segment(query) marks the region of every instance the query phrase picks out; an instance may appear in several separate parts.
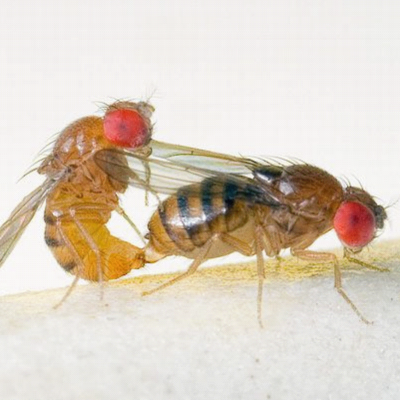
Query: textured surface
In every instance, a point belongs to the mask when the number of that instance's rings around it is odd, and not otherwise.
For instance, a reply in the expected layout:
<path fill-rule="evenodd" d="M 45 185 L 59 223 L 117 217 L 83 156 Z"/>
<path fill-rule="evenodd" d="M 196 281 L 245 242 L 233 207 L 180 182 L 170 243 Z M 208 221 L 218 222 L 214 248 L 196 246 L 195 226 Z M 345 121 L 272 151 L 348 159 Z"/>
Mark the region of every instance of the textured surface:
<path fill-rule="evenodd" d="M 152 276 L 116 282 L 106 287 L 104 302 L 99 301 L 99 288 L 95 285 L 80 286 L 58 310 L 51 308 L 62 296 L 65 290 L 57 290 L 9 296 L 0 299 L 2 321 L 0 331 L 0 398 L 13 399 L 133 399 L 290 399 L 309 398 L 354 399 L 398 398 L 400 387 L 400 247 L 398 242 L 378 245 L 365 256 L 388 266 L 392 272 L 382 273 L 356 268 L 345 272 L 345 289 L 366 316 L 375 322 L 371 325 L 363 324 L 333 289 L 333 278 L 329 267 L 312 267 L 293 260 L 285 260 L 278 271 L 273 272 L 275 263 L 269 264 L 268 280 L 265 286 L 264 313 L 265 328 L 260 330 L 256 318 L 256 281 L 254 265 L 212 268 L 200 271 L 194 277 L 150 297 L 140 297 L 141 291 L 163 281 L 167 276 Z"/>

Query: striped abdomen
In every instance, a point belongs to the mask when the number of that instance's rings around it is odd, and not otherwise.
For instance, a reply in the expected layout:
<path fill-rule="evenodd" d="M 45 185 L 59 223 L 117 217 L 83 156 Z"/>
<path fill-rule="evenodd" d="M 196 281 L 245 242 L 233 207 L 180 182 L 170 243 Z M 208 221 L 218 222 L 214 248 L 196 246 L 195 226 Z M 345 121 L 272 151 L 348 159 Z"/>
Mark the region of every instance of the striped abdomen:
<path fill-rule="evenodd" d="M 165 256 L 175 254 L 191 257 L 191 253 L 195 252 L 208 242 L 214 235 L 222 233 L 232 233 L 245 226 L 249 221 L 249 212 L 247 194 L 246 188 L 228 178 L 224 180 L 218 179 L 206 179 L 201 183 L 184 187 L 178 190 L 176 194 L 166 199 L 153 215 L 148 225 L 149 231 L 149 242 L 145 249 L 145 258 L 147 262 L 153 262 Z"/>

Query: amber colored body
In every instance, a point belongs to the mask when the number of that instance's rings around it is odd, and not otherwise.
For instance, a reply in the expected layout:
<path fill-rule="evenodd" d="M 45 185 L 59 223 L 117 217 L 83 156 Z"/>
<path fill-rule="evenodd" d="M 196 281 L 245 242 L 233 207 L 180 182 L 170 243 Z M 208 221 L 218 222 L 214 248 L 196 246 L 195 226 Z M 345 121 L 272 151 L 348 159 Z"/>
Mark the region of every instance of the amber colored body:
<path fill-rule="evenodd" d="M 190 258 L 195 258 L 206 244 L 214 239 L 214 243 L 203 260 L 248 248 L 255 252 L 256 232 L 260 232 L 260 240 L 263 245 L 263 249 L 268 256 L 277 256 L 282 249 L 289 248 L 293 251 L 306 249 L 320 236 L 333 228 L 333 217 L 344 197 L 343 188 L 337 180 L 326 172 L 316 167 L 300 164 L 281 169 L 277 177 L 275 170 L 261 170 L 263 180 L 268 178 L 268 190 L 276 196 L 280 203 L 278 207 L 257 201 L 254 197 L 254 192 L 247 187 L 240 187 L 228 181 L 220 181 L 210 185 L 207 180 L 200 184 L 180 189 L 177 194 L 167 198 L 153 215 L 149 223 L 148 244 L 145 248 L 145 258 L 147 262 L 154 262 L 168 255 L 183 255 Z M 230 194 L 225 188 L 231 184 Z M 258 185 L 264 184 L 261 180 Z"/>
<path fill-rule="evenodd" d="M 67 271 L 84 279 L 94 281 L 114 279 L 126 274 L 133 268 L 139 268 L 143 265 L 138 248 L 111 235 L 106 225 L 112 213 L 118 206 L 118 198 L 117 194 L 125 191 L 127 185 L 111 178 L 97 166 L 92 157 L 98 149 L 112 147 L 103 136 L 103 121 L 100 117 L 90 116 L 78 120 L 65 128 L 57 140 L 52 152 L 41 165 L 39 172 L 50 177 L 63 173 L 62 177 L 46 199 L 45 220 L 46 224 L 45 233 L 45 240 L 60 265 Z"/>
<path fill-rule="evenodd" d="M 165 200 L 153 215 L 148 225 L 149 231 L 147 237 L 149 241 L 144 250 L 145 262 L 154 262 L 170 255 L 180 255 L 194 259 L 186 272 L 145 293 L 150 294 L 169 286 L 195 272 L 202 262 L 208 259 L 225 255 L 236 251 L 246 256 L 257 255 L 258 289 L 258 319 L 261 327 L 262 321 L 261 309 L 264 272 L 263 252 L 270 256 L 278 256 L 282 249 L 290 249 L 292 254 L 304 260 L 320 262 L 333 262 L 335 279 L 335 288 L 363 322 L 369 322 L 361 313 L 342 288 L 341 273 L 335 254 L 308 250 L 309 246 L 320 236 L 334 228 L 334 220 L 338 209 L 347 203 L 359 204 L 369 210 L 367 214 L 372 216 L 374 237 L 376 230 L 382 228 L 386 217 L 385 209 L 378 205 L 368 193 L 361 189 L 350 187 L 343 188 L 338 180 L 323 170 L 307 164 L 294 164 L 287 166 L 254 164 L 252 170 L 253 177 L 249 185 L 238 183 L 233 175 L 226 175 L 209 179 L 197 184 L 184 187 Z M 345 256 L 351 261 L 376 270 L 383 270 L 351 257 L 349 253 L 357 253 L 362 247 L 354 248 L 345 247 Z M 347 224 L 357 223 L 357 215 L 354 220 L 348 220 Z"/>

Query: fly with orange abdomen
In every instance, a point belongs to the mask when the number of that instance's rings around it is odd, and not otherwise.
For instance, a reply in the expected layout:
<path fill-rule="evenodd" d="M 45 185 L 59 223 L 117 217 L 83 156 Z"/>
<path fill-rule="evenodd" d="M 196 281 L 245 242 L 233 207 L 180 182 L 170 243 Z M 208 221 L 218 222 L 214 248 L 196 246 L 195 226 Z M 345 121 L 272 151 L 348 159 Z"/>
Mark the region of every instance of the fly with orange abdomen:
<path fill-rule="evenodd" d="M 56 139 L 52 151 L 43 161 L 36 171 L 46 176 L 45 182 L 30 194 L 17 206 L 8 219 L 0 228 L 0 265 L 5 261 L 42 202 L 46 202 L 44 217 L 45 223 L 45 241 L 60 265 L 68 272 L 76 276 L 68 294 L 80 278 L 88 280 L 101 282 L 120 277 L 135 269 L 143 266 L 143 258 L 141 249 L 112 235 L 106 226 L 113 211 L 119 212 L 134 226 L 119 205 L 119 195 L 126 190 L 129 178 L 119 171 L 118 180 L 114 179 L 96 164 L 94 157 L 99 150 L 108 149 L 127 148 L 145 158 L 151 153 L 150 146 L 152 127 L 150 119 L 154 109 L 149 103 L 120 101 L 107 106 L 104 117 L 90 116 L 79 119 L 65 128 Z M 113 153 L 108 159 L 109 163 L 117 162 L 122 165 L 128 165 L 125 156 Z"/>

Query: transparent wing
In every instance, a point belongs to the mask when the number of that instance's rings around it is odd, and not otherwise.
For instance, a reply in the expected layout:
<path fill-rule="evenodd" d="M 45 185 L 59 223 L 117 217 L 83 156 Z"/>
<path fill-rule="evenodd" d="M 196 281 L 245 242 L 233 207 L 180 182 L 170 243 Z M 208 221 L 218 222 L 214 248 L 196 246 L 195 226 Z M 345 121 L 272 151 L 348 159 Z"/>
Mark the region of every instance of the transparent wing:
<path fill-rule="evenodd" d="M 2 265 L 7 257 L 13 249 L 20 237 L 51 189 L 53 188 L 56 182 L 52 180 L 46 180 L 43 184 L 36 189 L 23 199 L 19 205 L 15 208 L 8 219 L 0 228 L 0 266 Z"/>
<path fill-rule="evenodd" d="M 171 144 L 152 140 L 151 144 L 152 150 L 152 156 L 166 160 L 174 163 L 187 165 L 189 170 L 199 169 L 207 174 L 224 174 L 235 175 L 237 180 L 247 177 L 251 179 L 253 186 L 264 195 L 262 202 L 268 205 L 278 205 L 294 215 L 316 220 L 321 219 L 321 210 L 309 210 L 306 206 L 318 192 L 321 183 L 319 179 L 315 180 L 315 173 L 318 168 L 301 160 L 293 158 L 271 157 L 252 158 L 238 157 L 195 148 Z"/>
<path fill-rule="evenodd" d="M 105 171 L 110 177 L 123 183 L 146 189 L 150 188 L 155 191 L 164 194 L 171 194 L 176 192 L 180 187 L 198 183 L 209 177 L 222 178 L 225 173 L 187 164 L 173 160 L 150 157 L 142 156 L 134 152 L 128 152 L 115 149 L 105 149 L 97 152 L 95 156 L 95 160 L 99 167 Z M 240 176 L 234 177 L 243 184 L 249 182 L 249 178 Z"/>
<path fill-rule="evenodd" d="M 257 163 L 252 160 L 247 158 L 234 156 L 185 146 L 171 144 L 154 140 L 151 141 L 152 155 L 157 158 L 167 159 L 208 170 L 219 172 L 245 175 L 251 172 Z"/>
<path fill-rule="evenodd" d="M 271 206 L 279 206 L 280 204 L 268 190 L 266 190 L 249 176 L 240 174 L 227 173 L 192 165 L 190 165 L 170 159 L 157 159 L 152 156 L 148 157 L 143 157 L 133 152 L 125 152 L 115 149 L 106 149 L 96 152 L 95 159 L 99 167 L 105 171 L 112 179 L 119 180 L 120 182 L 144 189 L 156 194 L 174 194 L 179 189 L 185 186 L 188 194 L 192 189 L 194 193 L 198 193 L 198 184 L 208 179 L 212 179 L 217 183 L 222 183 L 228 180 L 236 185 L 239 190 L 253 200 Z M 220 185 L 221 195 L 225 189 L 224 185 Z M 216 190 L 212 193 L 218 193 L 218 184 Z"/>

